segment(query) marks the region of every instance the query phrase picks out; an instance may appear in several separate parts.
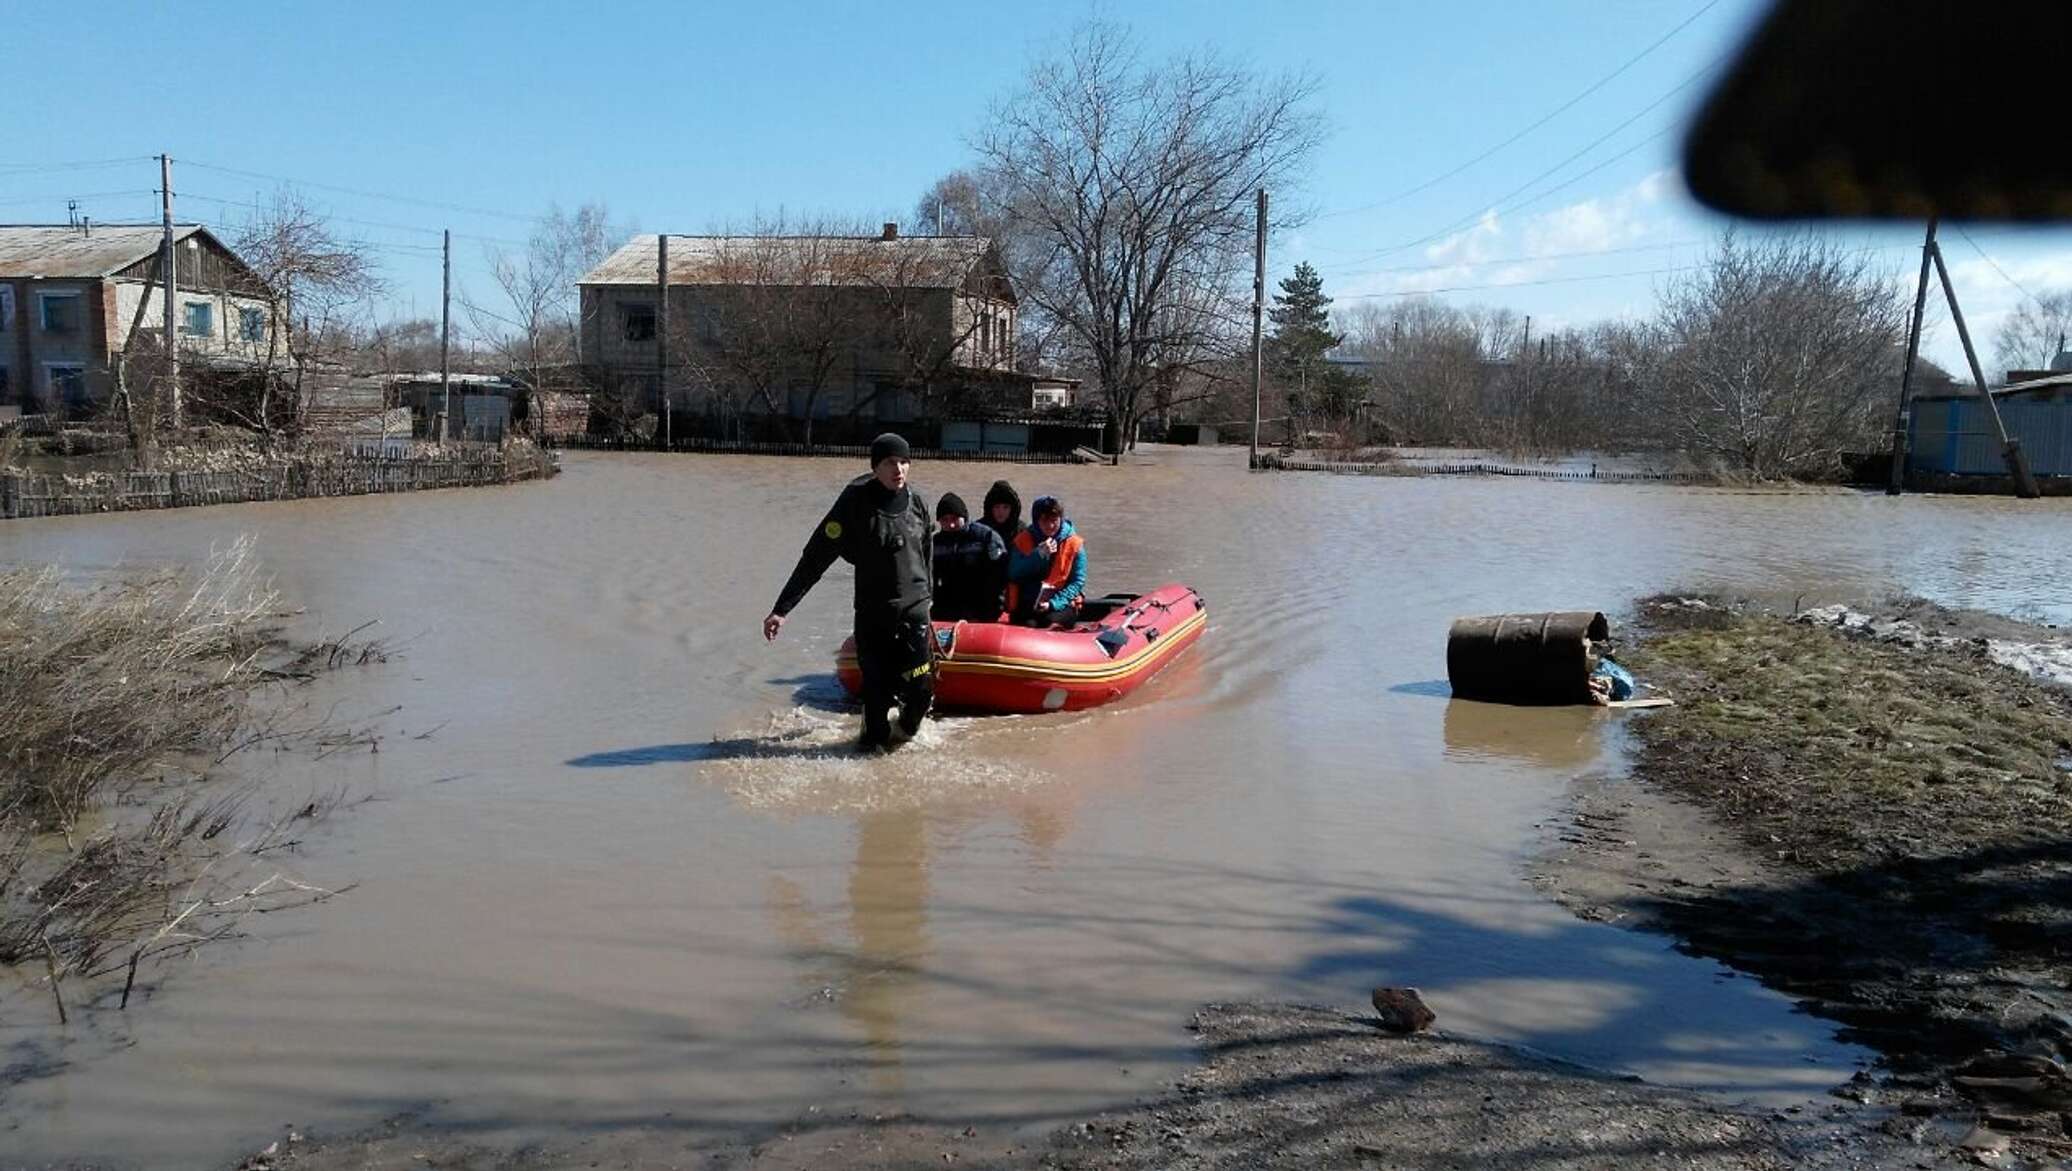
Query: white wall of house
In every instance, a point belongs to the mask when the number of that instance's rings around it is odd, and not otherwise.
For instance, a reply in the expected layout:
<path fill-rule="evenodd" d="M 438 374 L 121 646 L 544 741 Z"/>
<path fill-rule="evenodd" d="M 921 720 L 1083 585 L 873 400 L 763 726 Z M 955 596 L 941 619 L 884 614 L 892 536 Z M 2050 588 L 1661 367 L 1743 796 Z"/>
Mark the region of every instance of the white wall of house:
<path fill-rule="evenodd" d="M 265 300 L 218 291 L 174 289 L 177 324 L 183 349 L 208 353 L 263 359 L 266 355 L 268 337 L 278 327 Z M 115 296 L 115 314 L 111 329 L 111 349 L 120 349 L 133 321 L 140 331 L 155 331 L 163 327 L 164 287 L 133 280 L 109 281 Z M 255 339 L 245 336 L 243 315 L 247 310 L 257 312 L 260 329 Z M 190 330 L 190 324 L 199 324 L 189 306 L 207 305 L 207 333 Z"/>
<path fill-rule="evenodd" d="M 957 298 L 952 325 L 952 336 L 960 339 L 956 364 L 974 368 L 1007 370 L 1013 368 L 1016 331 L 1016 308 L 1008 302 L 966 295 Z"/>

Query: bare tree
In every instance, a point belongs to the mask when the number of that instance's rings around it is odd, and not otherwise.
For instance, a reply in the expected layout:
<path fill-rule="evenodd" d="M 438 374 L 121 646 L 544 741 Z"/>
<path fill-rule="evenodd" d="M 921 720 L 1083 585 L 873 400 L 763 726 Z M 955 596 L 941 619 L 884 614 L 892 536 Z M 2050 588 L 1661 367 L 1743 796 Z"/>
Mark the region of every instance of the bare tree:
<path fill-rule="evenodd" d="M 304 378 L 310 363 L 345 336 L 354 309 L 384 289 L 372 251 L 366 245 L 336 236 L 324 216 L 307 205 L 292 188 L 282 187 L 237 230 L 232 246 L 262 282 L 255 292 L 267 305 L 266 334 L 257 357 L 263 382 L 252 424 L 272 438 L 277 428 L 273 392 L 291 372 L 291 406 L 299 418 Z"/>
<path fill-rule="evenodd" d="M 512 253 L 493 246 L 486 251 L 491 271 L 504 303 L 494 310 L 466 302 L 479 332 L 494 339 L 508 366 L 522 373 L 529 385 L 538 390 L 569 389 L 581 330 L 578 281 L 625 240 L 631 229 L 613 222 L 605 204 L 593 201 L 568 212 L 553 205 L 541 216 L 522 251 Z"/>
<path fill-rule="evenodd" d="M 1997 357 L 2002 370 L 2046 370 L 2072 336 L 2072 290 L 2061 289 L 2048 291 L 2019 305 L 2002 323 L 1995 335 Z"/>
<path fill-rule="evenodd" d="M 673 315 L 668 344 L 672 365 L 684 368 L 703 391 L 710 410 L 721 415 L 759 414 L 780 420 L 798 416 L 798 440 L 812 444 L 814 422 L 839 370 L 853 364 L 859 336 L 868 326 L 859 290 L 871 286 L 873 274 L 852 244 L 863 234 L 853 225 L 819 222 L 795 227 L 779 220 L 760 223 L 747 233 L 713 238 L 699 258 L 701 295 L 690 313 Z"/>
<path fill-rule="evenodd" d="M 1143 395 L 1156 379 L 1214 360 L 1241 335 L 1243 288 L 1253 237 L 1253 199 L 1261 188 L 1281 188 L 1300 173 L 1321 137 L 1321 122 L 1309 108 L 1316 86 L 1303 78 L 1266 79 L 1212 56 L 1187 56 L 1147 65 L 1125 30 L 1097 22 L 1080 27 L 1062 56 L 1034 64 L 1020 93 L 998 105 L 976 145 L 992 184 L 1004 195 L 1009 221 L 1041 246 L 1022 277 L 1024 298 L 1057 322 L 1067 345 L 1081 353 L 1118 428 L 1117 458 L 1144 409 Z"/>
<path fill-rule="evenodd" d="M 1656 405 L 1671 441 L 1696 455 L 1712 457 L 1754 477 L 1831 473 L 1844 451 L 1875 446 L 1881 413 L 1896 383 L 1907 310 L 1889 274 L 1874 269 L 1868 257 L 1815 234 L 1802 233 L 1749 243 L 1727 234 L 1707 267 L 1666 289 L 1657 329 Z"/>
<path fill-rule="evenodd" d="M 1480 444 L 1488 437 L 1483 422 L 1482 386 L 1488 354 L 1483 347 L 1492 330 L 1486 310 L 1474 314 L 1428 297 L 1414 297 L 1381 304 L 1365 303 L 1340 318 L 1346 349 L 1366 362 L 1382 428 L 1398 442 L 1419 445 Z"/>

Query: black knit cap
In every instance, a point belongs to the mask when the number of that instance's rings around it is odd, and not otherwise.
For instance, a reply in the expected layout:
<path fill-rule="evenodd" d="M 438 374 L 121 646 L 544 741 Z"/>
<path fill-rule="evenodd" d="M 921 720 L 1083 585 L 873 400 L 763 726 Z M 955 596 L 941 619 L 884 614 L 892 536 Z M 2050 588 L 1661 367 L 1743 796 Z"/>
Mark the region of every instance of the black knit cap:
<path fill-rule="evenodd" d="M 943 494 L 936 508 L 935 517 L 939 520 L 947 516 L 954 516 L 969 521 L 969 510 L 960 496 L 952 492 Z"/>
<path fill-rule="evenodd" d="M 906 439 L 898 434 L 887 432 L 880 435 L 873 440 L 870 446 L 870 464 L 874 469 L 887 458 L 911 459 L 911 449 Z"/>

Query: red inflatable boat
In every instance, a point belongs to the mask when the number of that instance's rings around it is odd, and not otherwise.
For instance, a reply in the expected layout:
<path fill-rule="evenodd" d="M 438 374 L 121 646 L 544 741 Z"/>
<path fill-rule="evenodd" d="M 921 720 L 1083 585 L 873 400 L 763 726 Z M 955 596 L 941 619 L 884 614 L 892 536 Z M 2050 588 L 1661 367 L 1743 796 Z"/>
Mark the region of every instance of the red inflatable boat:
<path fill-rule="evenodd" d="M 937 652 L 936 707 L 1002 713 L 1032 713 L 1089 708 L 1126 695 L 1163 668 L 1204 632 L 1207 616 L 1204 599 L 1190 587 L 1172 583 L 1143 594 L 1112 594 L 1083 604 L 1080 622 L 1068 628 L 1034 628 L 998 623 L 934 623 Z M 859 693 L 861 682 L 853 638 L 842 643 L 837 660 L 837 678 L 851 695 Z"/>

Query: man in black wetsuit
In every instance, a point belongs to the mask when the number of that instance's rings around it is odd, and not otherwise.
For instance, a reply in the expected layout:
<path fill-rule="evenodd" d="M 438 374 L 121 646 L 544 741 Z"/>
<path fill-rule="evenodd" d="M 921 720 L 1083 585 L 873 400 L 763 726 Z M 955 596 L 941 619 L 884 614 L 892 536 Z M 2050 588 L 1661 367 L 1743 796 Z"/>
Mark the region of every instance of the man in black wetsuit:
<path fill-rule="evenodd" d="M 930 623 L 932 528 L 925 503 L 907 482 L 911 456 L 909 445 L 899 434 L 885 433 L 872 442 L 870 453 L 872 472 L 848 483 L 814 532 L 762 627 L 766 639 L 774 640 L 790 612 L 838 557 L 854 565 L 854 632 L 861 676 L 864 713 L 863 747 L 887 750 L 896 744 L 888 709 L 897 704 L 899 740 L 911 737 L 918 729 L 933 697 L 933 649 Z"/>

